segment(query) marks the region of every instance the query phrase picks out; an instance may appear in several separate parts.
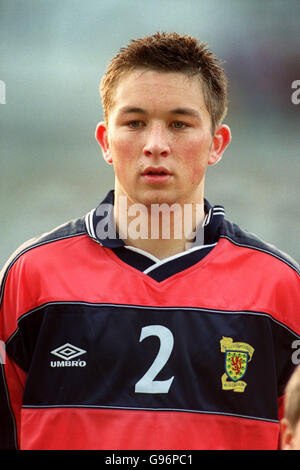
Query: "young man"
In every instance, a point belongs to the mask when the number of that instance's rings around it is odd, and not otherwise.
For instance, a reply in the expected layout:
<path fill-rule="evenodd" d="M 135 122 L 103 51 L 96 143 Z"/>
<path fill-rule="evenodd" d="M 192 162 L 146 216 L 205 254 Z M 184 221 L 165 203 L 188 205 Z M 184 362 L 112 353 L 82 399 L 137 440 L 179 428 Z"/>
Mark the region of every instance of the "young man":
<path fill-rule="evenodd" d="M 300 366 L 298 366 L 292 375 L 286 387 L 285 399 L 284 408 L 284 416 L 281 421 L 281 450 L 300 450 Z"/>
<path fill-rule="evenodd" d="M 218 162 L 230 141 L 230 130 L 223 122 L 227 107 L 226 78 L 219 62 L 209 50 L 192 38 L 175 34 L 158 34 L 133 41 L 112 60 L 100 85 L 106 121 L 96 127 L 96 136 L 107 162 L 114 166 L 115 186 L 98 207 L 83 217 L 68 223 L 28 243 L 13 256 L 2 271 L 0 326 L 1 340 L 6 344 L 6 360 L 2 367 L 0 442 L 3 448 L 47 449 L 277 449 L 279 441 L 279 402 L 294 365 L 291 360 L 292 344 L 300 335 L 299 306 L 299 268 L 291 258 L 225 219 L 223 206 L 211 206 L 204 196 L 204 184 L 207 167 Z"/>

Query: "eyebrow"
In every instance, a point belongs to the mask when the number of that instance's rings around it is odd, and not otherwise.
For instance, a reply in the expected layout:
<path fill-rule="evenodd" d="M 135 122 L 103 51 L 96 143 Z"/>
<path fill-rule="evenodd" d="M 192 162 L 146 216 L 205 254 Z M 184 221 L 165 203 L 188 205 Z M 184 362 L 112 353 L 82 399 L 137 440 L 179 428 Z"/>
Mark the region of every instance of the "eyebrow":
<path fill-rule="evenodd" d="M 183 115 L 194 117 L 200 119 L 201 117 L 201 113 L 196 110 L 192 108 L 176 108 L 170 111 L 169 110 L 170 114 Z M 125 106 L 120 109 L 120 113 L 123 114 L 134 113 L 147 114 L 147 111 L 141 108 L 137 107 L 127 106 Z"/>
<path fill-rule="evenodd" d="M 173 114 L 177 114 L 190 116 L 195 117 L 200 119 L 201 117 L 200 112 L 192 108 L 177 108 L 175 109 L 170 111 L 172 115 Z"/>
<path fill-rule="evenodd" d="M 135 113 L 147 114 L 147 112 L 141 108 L 128 106 L 123 106 L 125 107 L 120 108 L 119 112 L 122 114 Z"/>

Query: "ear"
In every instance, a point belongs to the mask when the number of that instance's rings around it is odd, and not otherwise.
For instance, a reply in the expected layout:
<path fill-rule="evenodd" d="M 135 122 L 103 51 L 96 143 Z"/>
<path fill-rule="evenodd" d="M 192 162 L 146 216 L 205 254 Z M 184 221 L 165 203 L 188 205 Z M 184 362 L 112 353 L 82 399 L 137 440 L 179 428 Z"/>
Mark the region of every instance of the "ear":
<path fill-rule="evenodd" d="M 229 144 L 231 140 L 231 133 L 230 129 L 227 125 L 223 124 L 217 128 L 213 137 L 212 146 L 210 156 L 208 161 L 208 165 L 214 165 L 218 163 L 221 159 L 225 150 Z"/>
<path fill-rule="evenodd" d="M 280 422 L 280 444 L 281 450 L 292 450 L 293 448 L 293 434 L 289 421 L 285 418 L 283 418 Z"/>
<path fill-rule="evenodd" d="M 99 144 L 102 149 L 103 156 L 105 161 L 109 164 L 112 164 L 112 158 L 110 152 L 109 146 L 107 129 L 104 122 L 101 122 L 97 124 L 95 132 L 95 137 Z"/>

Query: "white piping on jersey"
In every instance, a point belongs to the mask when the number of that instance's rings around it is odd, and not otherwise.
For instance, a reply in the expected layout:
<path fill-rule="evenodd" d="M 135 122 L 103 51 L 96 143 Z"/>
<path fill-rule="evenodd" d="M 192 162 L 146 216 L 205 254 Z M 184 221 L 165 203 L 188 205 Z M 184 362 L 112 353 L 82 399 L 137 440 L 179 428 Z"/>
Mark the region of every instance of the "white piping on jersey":
<path fill-rule="evenodd" d="M 226 213 L 223 211 L 215 211 L 214 210 L 213 215 L 223 215 Z"/>
<path fill-rule="evenodd" d="M 94 209 L 92 210 L 86 214 L 85 218 L 85 222 L 88 233 L 90 237 L 97 240 L 93 225 L 93 216 L 96 209 Z"/>
<path fill-rule="evenodd" d="M 161 260 L 160 259 L 149 253 L 143 250 L 136 247 L 131 246 L 127 245 L 125 245 L 124 248 L 126 248 L 136 252 L 143 255 L 147 257 L 156 263 L 157 263 Z"/>
<path fill-rule="evenodd" d="M 6 341 L 6 345 L 9 343 L 19 330 L 19 322 L 23 319 L 35 312 L 52 305 L 74 305 L 99 306 L 103 307 L 104 306 L 121 308 L 125 307 L 133 307 L 137 309 L 147 310 L 152 309 L 167 311 L 183 310 L 188 312 L 197 311 L 211 314 L 230 315 L 247 315 L 265 317 L 277 324 L 299 339 L 300 339 L 300 334 L 297 333 L 289 327 L 280 321 L 276 319 L 269 313 L 256 311 L 236 310 L 225 310 L 209 309 L 198 307 L 176 306 L 178 307 L 167 307 L 143 305 L 129 304 L 103 303 L 96 303 L 84 301 L 50 301 L 38 306 L 20 316 L 17 321 L 18 327 Z"/>
<path fill-rule="evenodd" d="M 203 222 L 202 227 L 204 227 L 210 223 L 212 216 L 219 215 L 225 215 L 225 211 L 223 207 L 221 206 L 214 206 L 214 207 L 210 209 Z"/>
<path fill-rule="evenodd" d="M 166 263 L 183 256 L 194 251 L 199 250 L 205 248 L 212 247 L 217 245 L 217 243 L 214 243 L 214 244 L 198 246 L 194 247 L 161 260 L 157 258 L 145 251 L 134 247 L 129 246 L 125 246 L 125 248 L 135 251 L 155 261 L 155 264 L 147 268 L 142 272 L 146 274 L 147 274 L 158 267 Z"/>
<path fill-rule="evenodd" d="M 181 408 L 154 408 L 144 407 L 146 408 L 138 407 L 132 407 L 107 405 L 95 405 L 77 404 L 67 405 L 63 404 L 47 405 L 36 405 L 30 404 L 28 405 L 23 405 L 23 408 L 31 409 L 64 408 L 77 408 L 100 409 L 127 410 L 152 411 L 163 411 L 193 413 L 213 415 L 234 416 L 232 417 L 251 419 L 261 421 L 265 421 L 269 422 L 278 423 L 279 421 L 275 419 L 269 418 L 258 417 L 249 415 L 245 415 L 233 413 L 219 411 L 197 410 Z"/>
<path fill-rule="evenodd" d="M 274 257 L 278 259 L 286 264 L 291 268 L 298 274 L 300 274 L 300 269 L 287 259 L 291 257 L 285 253 L 285 257 L 281 256 L 273 251 L 269 251 L 265 249 L 256 246 L 245 244 L 247 243 L 240 243 L 230 237 L 231 236 L 225 235 L 220 235 L 220 238 L 224 238 L 227 239 L 235 245 L 247 248 L 265 253 Z"/>
<path fill-rule="evenodd" d="M 213 209 L 210 209 L 203 222 L 202 227 L 202 228 L 209 224 L 211 218 L 212 210 Z"/>

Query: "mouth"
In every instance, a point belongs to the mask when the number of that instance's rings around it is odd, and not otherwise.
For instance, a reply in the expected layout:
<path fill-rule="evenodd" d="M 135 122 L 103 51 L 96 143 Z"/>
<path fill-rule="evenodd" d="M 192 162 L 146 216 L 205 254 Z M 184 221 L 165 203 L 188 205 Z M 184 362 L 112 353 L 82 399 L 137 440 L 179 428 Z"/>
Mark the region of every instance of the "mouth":
<path fill-rule="evenodd" d="M 171 175 L 170 171 L 164 167 L 148 167 L 142 172 L 141 176 L 142 174 L 143 179 L 149 183 L 164 183 L 168 181 L 170 179 Z"/>

